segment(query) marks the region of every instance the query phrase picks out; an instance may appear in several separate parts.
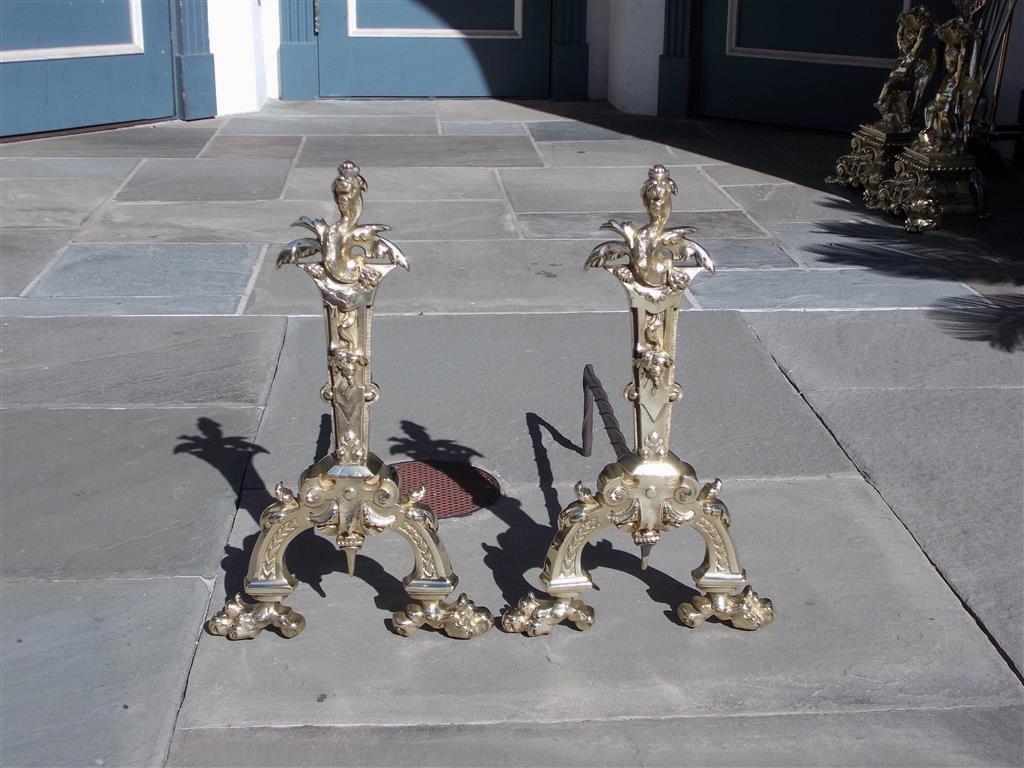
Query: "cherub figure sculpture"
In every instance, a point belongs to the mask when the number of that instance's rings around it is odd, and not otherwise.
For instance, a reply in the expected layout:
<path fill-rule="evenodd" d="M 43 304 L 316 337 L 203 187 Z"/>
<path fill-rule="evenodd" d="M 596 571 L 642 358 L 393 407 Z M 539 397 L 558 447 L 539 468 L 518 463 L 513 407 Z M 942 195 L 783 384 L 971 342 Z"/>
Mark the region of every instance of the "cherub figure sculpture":
<path fill-rule="evenodd" d="M 971 115 L 981 92 L 983 77 L 980 73 L 970 73 L 970 49 L 978 36 L 977 26 L 969 20 L 959 17 L 954 17 L 936 29 L 936 36 L 945 43 L 944 59 L 946 74 L 938 91 L 924 110 L 924 128 L 919 134 L 913 148 L 923 153 L 962 153 L 965 141 L 965 116 Z"/>
<path fill-rule="evenodd" d="M 278 256 L 277 265 L 294 264 L 308 273 L 321 292 L 326 323 L 329 380 L 321 389 L 321 397 L 331 405 L 333 428 L 333 451 L 302 472 L 297 493 L 278 482 L 274 492 L 277 500 L 261 514 L 260 529 L 245 580 L 245 591 L 255 604 L 237 594 L 207 623 L 210 632 L 234 639 L 252 638 L 271 625 L 287 638 L 297 635 L 305 627 L 303 617 L 280 602 L 292 593 L 297 582 L 285 565 L 285 551 L 294 537 L 311 528 L 330 537 L 345 554 L 350 575 L 354 572 L 356 554 L 368 536 L 391 530 L 409 542 L 414 558 L 414 569 L 403 581 L 412 602 L 393 617 L 395 631 L 406 636 L 426 624 L 457 638 L 472 638 L 490 629 L 494 620 L 486 609 L 478 608 L 463 594 L 450 604 L 444 600 L 459 583 L 440 538 L 435 514 L 423 503 L 424 489 L 402 492 L 396 471 L 368 450 L 369 407 L 381 393 L 370 377 L 370 323 L 376 290 L 382 279 L 397 266 L 409 270 L 407 259 L 395 244 L 381 236 L 388 226 L 358 224 L 367 184 L 354 162 L 341 163 L 331 189 L 340 214 L 337 223 L 303 217 L 294 223 L 316 235 L 292 241 Z"/>
<path fill-rule="evenodd" d="M 837 158 L 835 175 L 828 177 L 826 182 L 862 189 L 867 208 L 877 208 L 878 186 L 893 174 L 895 158 L 913 140 L 915 127 L 920 121 L 920 107 L 923 94 L 935 68 L 936 57 L 934 49 L 925 57 L 923 47 L 933 23 L 930 12 L 919 5 L 900 14 L 898 20 L 897 43 L 899 51 L 896 63 L 887 78 L 874 105 L 880 114 L 880 120 L 862 126 L 851 135 L 851 152 Z"/>
<path fill-rule="evenodd" d="M 905 133 L 912 130 L 912 118 L 916 112 L 925 88 L 933 73 L 936 61 L 936 55 L 933 49 L 926 59 L 921 51 L 933 22 L 930 12 L 921 5 L 900 14 L 898 21 L 897 43 L 899 51 L 896 65 L 888 76 L 874 105 L 882 117 L 874 126 L 886 133 Z"/>
<path fill-rule="evenodd" d="M 590 576 L 580 565 L 585 544 L 609 525 L 629 533 L 640 548 L 642 568 L 664 532 L 687 525 L 700 532 L 706 544 L 705 562 L 692 572 L 698 586 L 705 594 L 677 608 L 682 621 L 693 628 L 712 616 L 742 629 L 756 629 L 771 622 L 775 614 L 770 600 L 758 597 L 748 586 L 731 539 L 729 512 L 718 498 L 721 483 L 717 480 L 699 487 L 694 469 L 668 450 L 671 408 L 682 396 L 682 388 L 674 380 L 676 365 L 676 323 L 683 293 L 698 274 L 715 268 L 705 249 L 687 237 L 691 227 L 666 228 L 677 188 L 666 167 L 655 165 L 640 191 L 650 221 L 639 229 L 631 223 L 610 221 L 601 228 L 616 232 L 621 239 L 598 244 L 585 263 L 585 269 L 602 267 L 617 278 L 626 291 L 632 316 L 633 344 L 632 379 L 625 389 L 625 398 L 634 405 L 634 450 L 603 469 L 598 478 L 597 492 L 576 483 L 577 500 L 561 511 L 540 578 L 551 598 L 528 594 L 502 616 L 505 631 L 546 634 L 565 620 L 584 630 L 593 624 L 594 612 L 578 596 L 593 585 Z"/>

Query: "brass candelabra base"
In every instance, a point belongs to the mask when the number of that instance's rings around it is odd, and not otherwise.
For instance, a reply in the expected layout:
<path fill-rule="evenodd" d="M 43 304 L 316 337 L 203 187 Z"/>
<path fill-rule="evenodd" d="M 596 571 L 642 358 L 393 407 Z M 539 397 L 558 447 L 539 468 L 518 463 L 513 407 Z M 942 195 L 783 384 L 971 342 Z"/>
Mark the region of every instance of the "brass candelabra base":
<path fill-rule="evenodd" d="M 583 631 L 594 623 L 594 610 L 577 598 L 592 585 L 591 577 L 580 565 L 584 544 L 606 528 L 613 526 L 630 533 L 641 549 L 644 568 L 651 548 L 660 540 L 662 532 L 681 527 L 692 527 L 703 537 L 706 547 L 704 562 L 692 572 L 696 585 L 704 594 L 678 607 L 678 615 L 687 626 L 696 627 L 712 616 L 737 628 L 755 630 L 772 622 L 775 613 L 770 599 L 759 597 L 748 585 L 729 532 L 731 521 L 726 505 L 717 497 L 722 484 L 717 479 L 699 489 L 693 468 L 670 453 L 653 451 L 647 455 L 629 454 L 604 468 L 599 477 L 597 494 L 577 483 L 577 499 L 560 512 L 557 531 L 547 552 L 541 580 L 552 599 L 542 599 L 531 593 L 501 616 L 504 631 L 532 635 L 548 634 L 554 626 L 567 621 Z"/>
<path fill-rule="evenodd" d="M 836 174 L 826 178 L 826 182 L 856 189 L 863 189 L 863 198 L 867 208 L 878 208 L 878 188 L 883 181 L 893 176 L 895 160 L 915 136 L 912 132 L 897 133 L 884 131 L 873 125 L 862 125 L 851 137 L 851 152 L 839 157 L 836 162 Z"/>
<path fill-rule="evenodd" d="M 905 227 L 908 232 L 919 232 L 940 227 L 945 216 L 961 214 L 976 215 L 983 213 L 983 190 L 981 173 L 971 155 L 961 151 L 923 151 L 913 146 L 905 149 L 894 162 L 894 176 L 878 185 L 877 206 L 896 215 L 906 217 Z"/>
<path fill-rule="evenodd" d="M 346 554 L 349 573 L 354 572 L 355 556 L 369 535 L 393 530 L 410 544 L 415 560 L 412 572 L 404 580 L 405 589 L 412 601 L 405 611 L 394 614 L 395 631 L 406 636 L 425 624 L 441 630 L 453 638 L 468 639 L 484 633 L 494 624 L 491 614 L 461 594 L 453 604 L 443 600 L 455 590 L 458 581 L 438 534 L 436 516 L 422 501 L 423 489 L 402 495 L 395 470 L 370 453 L 363 464 L 339 464 L 332 455 L 307 468 L 301 475 L 298 495 L 279 483 L 275 490 L 278 501 L 261 513 L 261 530 L 252 553 L 244 590 L 256 603 L 247 602 L 241 594 L 234 597 L 208 623 L 209 632 L 233 639 L 251 639 L 271 625 L 287 638 L 297 636 L 306 625 L 303 617 L 281 602 L 293 592 L 298 582 L 285 565 L 285 551 L 294 537 L 311 528 L 332 538 Z"/>

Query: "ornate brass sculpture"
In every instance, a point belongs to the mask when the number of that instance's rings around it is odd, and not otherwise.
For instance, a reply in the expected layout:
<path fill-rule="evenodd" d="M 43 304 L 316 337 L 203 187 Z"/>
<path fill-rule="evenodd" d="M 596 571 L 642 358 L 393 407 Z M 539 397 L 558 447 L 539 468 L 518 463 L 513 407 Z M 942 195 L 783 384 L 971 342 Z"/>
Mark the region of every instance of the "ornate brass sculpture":
<path fill-rule="evenodd" d="M 927 57 L 923 56 L 922 48 L 932 24 L 932 18 L 927 8 L 918 6 L 899 15 L 897 38 L 899 53 L 896 65 L 888 76 L 874 105 L 881 115 L 881 119 L 869 125 L 862 125 L 851 137 L 852 152 L 842 156 L 836 161 L 836 174 L 828 178 L 827 182 L 862 189 L 865 202 L 868 208 L 877 208 L 877 190 L 883 180 L 892 176 L 894 161 L 901 151 L 913 138 L 914 123 L 920 116 L 921 98 L 935 68 L 935 50 Z"/>
<path fill-rule="evenodd" d="M 611 221 L 602 226 L 618 234 L 623 241 L 608 241 L 594 248 L 584 268 L 603 267 L 622 283 L 629 299 L 633 337 L 633 375 L 624 397 L 634 405 L 635 449 L 601 471 L 596 493 L 577 482 L 575 490 L 578 499 L 560 512 L 557 531 L 547 553 L 541 579 L 552 599 L 542 599 L 531 593 L 501 617 L 504 630 L 535 635 L 549 633 L 553 626 L 567 620 L 584 630 L 594 623 L 594 611 L 577 597 L 592 585 L 590 575 L 581 568 L 581 555 L 586 542 L 610 525 L 629 532 L 641 551 L 643 568 L 662 532 L 689 525 L 703 536 L 706 546 L 705 560 L 693 573 L 697 586 L 706 593 L 678 607 L 679 617 L 692 628 L 713 616 L 740 628 L 754 630 L 771 622 L 775 614 L 770 600 L 758 597 L 747 583 L 729 533 L 730 515 L 719 497 L 720 480 L 700 486 L 693 468 L 669 451 L 670 410 L 683 391 L 675 380 L 677 315 L 683 291 L 699 273 L 715 269 L 703 247 L 685 237 L 689 227 L 665 229 L 677 188 L 665 166 L 652 167 L 640 193 L 650 219 L 644 227 Z"/>
<path fill-rule="evenodd" d="M 937 36 L 945 43 L 944 58 L 946 73 L 940 88 L 924 111 L 924 126 L 913 143 L 894 161 L 894 176 L 878 185 L 877 206 L 897 215 L 906 215 L 906 230 L 914 232 L 940 227 L 943 215 L 978 211 L 981 192 L 981 174 L 966 146 L 966 116 L 972 115 L 982 89 L 983 75 L 976 71 L 971 51 L 978 34 L 977 26 L 967 18 L 955 17 L 936 29 Z"/>
<path fill-rule="evenodd" d="M 358 225 L 366 182 L 353 162 L 342 163 L 331 188 L 341 216 L 335 224 L 303 217 L 295 223 L 316 235 L 292 241 L 278 256 L 277 265 L 294 264 L 308 273 L 322 293 L 326 326 L 329 379 L 320 394 L 332 407 L 334 451 L 301 473 L 298 494 L 278 483 L 275 490 L 277 501 L 262 512 L 260 533 L 250 560 L 244 591 L 258 602 L 250 604 L 239 594 L 207 623 L 211 633 L 235 639 L 252 638 L 272 624 L 284 637 L 293 637 L 304 629 L 304 618 L 280 602 L 293 592 L 297 582 L 285 566 L 285 550 L 296 535 L 311 528 L 331 537 L 346 554 L 349 574 L 354 572 L 355 558 L 367 535 L 392 530 L 410 543 L 415 560 L 414 569 L 403 581 L 413 603 L 393 617 L 396 631 L 407 636 L 425 623 L 458 638 L 472 638 L 488 630 L 494 622 L 488 610 L 476 608 L 464 593 L 452 604 L 443 602 L 459 582 L 437 533 L 437 518 L 423 502 L 424 488 L 402 494 L 396 471 L 368 450 L 369 406 L 379 398 L 379 389 L 370 378 L 370 325 L 375 291 L 382 278 L 396 267 L 410 268 L 399 248 L 379 234 L 390 228 L 378 224 Z"/>

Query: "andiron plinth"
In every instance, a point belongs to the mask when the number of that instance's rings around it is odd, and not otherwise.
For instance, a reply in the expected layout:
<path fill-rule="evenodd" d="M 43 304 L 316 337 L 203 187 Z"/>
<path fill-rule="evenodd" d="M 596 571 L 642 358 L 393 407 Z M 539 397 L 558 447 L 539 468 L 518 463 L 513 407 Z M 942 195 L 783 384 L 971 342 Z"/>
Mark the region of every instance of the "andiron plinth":
<path fill-rule="evenodd" d="M 692 466 L 676 457 L 669 449 L 671 409 L 683 393 L 675 381 L 677 316 L 683 293 L 699 272 L 715 270 L 711 259 L 701 246 L 685 237 L 690 227 L 666 228 L 677 188 L 665 166 L 652 167 L 640 193 L 650 221 L 642 227 L 611 221 L 601 226 L 622 238 L 597 245 L 586 261 L 585 268 L 602 267 L 618 279 L 626 290 L 632 319 L 632 377 L 624 396 L 634 407 L 635 448 L 600 472 L 596 493 L 578 482 L 574 489 L 578 498 L 559 513 L 557 531 L 548 551 L 540 578 L 551 598 L 540 598 L 531 593 L 501 617 L 504 630 L 542 636 L 565 620 L 582 630 L 592 625 L 595 611 L 577 598 L 592 585 L 590 576 L 580 565 L 584 544 L 610 525 L 629 533 L 641 551 L 642 567 L 646 568 L 649 554 L 664 532 L 684 526 L 695 528 L 706 544 L 705 561 L 692 573 L 697 587 L 705 593 L 678 607 L 678 615 L 687 626 L 696 627 L 712 616 L 742 629 L 755 630 L 771 622 L 775 613 L 771 601 L 758 596 L 748 584 L 730 535 L 731 516 L 719 497 L 720 480 L 700 486 Z"/>
<path fill-rule="evenodd" d="M 298 583 L 285 565 L 285 550 L 297 535 L 310 528 L 328 536 L 345 552 L 350 576 L 354 571 L 355 557 L 368 535 L 391 530 L 409 542 L 416 562 L 403 583 L 412 603 L 393 617 L 395 631 L 407 636 L 426 623 L 456 638 L 472 638 L 488 630 L 494 622 L 488 610 L 476 607 L 463 593 L 453 604 L 445 601 L 459 583 L 439 536 L 436 515 L 423 503 L 424 489 L 402 492 L 396 471 L 368 450 L 369 407 L 381 393 L 370 377 L 370 326 L 375 294 L 381 279 L 396 267 L 410 268 L 399 248 L 381 235 L 389 226 L 358 224 L 367 184 L 356 165 L 347 161 L 340 165 L 331 189 L 341 217 L 334 224 L 302 217 L 295 225 L 307 228 L 313 236 L 292 241 L 278 256 L 276 265 L 294 264 L 306 272 L 321 291 L 325 318 L 329 380 L 321 389 L 321 397 L 331 405 L 333 425 L 333 451 L 300 473 L 298 494 L 278 483 L 275 489 L 276 501 L 261 514 L 259 535 L 251 556 L 244 590 L 255 604 L 237 594 L 208 623 L 209 632 L 235 639 L 252 638 L 271 625 L 285 637 L 294 637 L 304 629 L 304 618 L 281 602 L 292 593 Z"/>

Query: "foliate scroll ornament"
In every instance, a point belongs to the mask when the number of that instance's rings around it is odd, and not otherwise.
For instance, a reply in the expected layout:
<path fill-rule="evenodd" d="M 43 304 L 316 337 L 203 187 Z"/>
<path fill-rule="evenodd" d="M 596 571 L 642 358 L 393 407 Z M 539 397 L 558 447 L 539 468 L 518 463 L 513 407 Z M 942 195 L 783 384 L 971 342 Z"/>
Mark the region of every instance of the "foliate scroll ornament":
<path fill-rule="evenodd" d="M 393 620 L 396 631 L 400 634 L 407 636 L 425 624 L 443 631 L 450 637 L 461 639 L 471 639 L 489 630 L 493 625 L 493 617 L 486 608 L 479 608 L 462 592 L 453 603 L 445 603 L 441 601 L 427 601 L 409 604 L 404 612 L 394 613 Z"/>
<path fill-rule="evenodd" d="M 859 133 L 855 133 L 851 139 L 852 152 L 839 157 L 836 163 L 836 174 L 826 178 L 826 182 L 854 188 L 865 186 L 865 180 L 869 175 L 872 168 L 878 165 L 879 159 L 879 150 L 875 147 L 865 143 Z"/>
<path fill-rule="evenodd" d="M 645 459 L 655 459 L 662 458 L 668 454 L 668 447 L 663 437 L 656 432 L 650 432 L 645 438 L 638 455 Z"/>
<path fill-rule="evenodd" d="M 711 617 L 731 623 L 734 628 L 746 630 L 757 630 L 773 621 L 775 613 L 772 601 L 767 598 L 760 598 L 748 584 L 739 595 L 731 595 L 723 593 L 711 593 L 697 596 L 691 601 L 678 606 L 678 615 L 687 627 L 698 627 Z"/>
<path fill-rule="evenodd" d="M 300 238 L 288 244 L 278 256 L 277 265 L 294 264 L 306 271 L 322 293 L 324 301 L 345 311 L 353 308 L 377 287 L 383 277 L 396 266 L 409 270 L 408 260 L 396 245 L 382 236 L 390 227 L 378 224 L 358 225 L 363 206 L 362 194 L 369 188 L 355 163 L 347 161 L 338 166 L 338 174 L 332 185 L 332 192 L 339 211 L 339 221 L 330 225 L 322 218 L 301 217 L 293 224 L 309 230 L 313 237 Z"/>
<path fill-rule="evenodd" d="M 255 638 L 267 626 L 274 626 L 286 638 L 294 637 L 301 632 L 305 624 L 304 617 L 279 602 L 263 602 L 252 604 L 246 602 L 241 594 L 237 594 L 225 604 L 224 608 L 210 619 L 207 625 L 211 634 L 224 636 L 234 640 Z"/>
<path fill-rule="evenodd" d="M 502 628 L 508 633 L 524 633 L 529 636 L 548 635 L 553 627 L 566 621 L 575 625 L 578 630 L 586 630 L 594 623 L 594 610 L 578 599 L 569 597 L 562 597 L 551 599 L 538 598 L 533 592 L 529 592 L 525 597 L 521 598 L 516 608 L 505 612 L 502 617 Z"/>
<path fill-rule="evenodd" d="M 595 247 L 585 263 L 585 269 L 603 267 L 617 277 L 628 290 L 634 290 L 656 300 L 685 290 L 696 275 L 702 271 L 714 272 L 714 264 L 705 249 L 685 236 L 694 229 L 689 227 L 665 228 L 672 209 L 672 196 L 678 193 L 677 185 L 663 165 L 657 165 L 649 170 L 647 180 L 641 189 L 641 197 L 650 221 L 639 229 L 631 222 L 608 221 L 601 228 L 615 232 L 622 240 L 604 242 Z"/>

